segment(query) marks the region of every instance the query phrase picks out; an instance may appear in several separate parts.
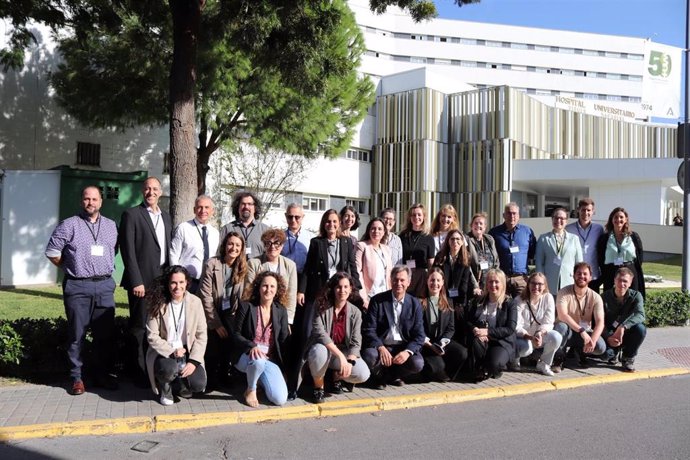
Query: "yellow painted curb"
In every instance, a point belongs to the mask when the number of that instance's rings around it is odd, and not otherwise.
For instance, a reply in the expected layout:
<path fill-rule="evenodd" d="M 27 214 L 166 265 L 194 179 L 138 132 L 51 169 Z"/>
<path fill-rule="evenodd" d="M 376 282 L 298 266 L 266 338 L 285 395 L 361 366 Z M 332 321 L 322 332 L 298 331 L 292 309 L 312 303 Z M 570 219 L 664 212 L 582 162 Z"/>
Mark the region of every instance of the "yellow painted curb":
<path fill-rule="evenodd" d="M 152 417 L 132 417 L 130 418 L 125 418 L 70 422 L 27 425 L 0 428 L 0 441 L 24 439 L 57 437 L 70 436 L 147 433 L 154 431 Z"/>
<path fill-rule="evenodd" d="M 488 387 L 376 398 L 367 398 L 328 402 L 319 405 L 309 404 L 258 410 L 249 409 L 235 412 L 221 412 L 196 414 L 160 415 L 153 417 L 138 417 L 16 426 L 0 428 L 0 442 L 5 441 L 47 437 L 143 433 L 272 421 L 358 414 L 360 413 L 413 408 L 490 399 L 549 391 L 571 389 L 585 386 L 671 376 L 690 374 L 690 369 L 682 368 L 668 368 L 664 369 L 643 370 L 632 373 L 623 373 L 587 376 L 497 387 Z"/>
<path fill-rule="evenodd" d="M 520 384 L 506 386 L 500 387 L 504 394 L 504 396 L 523 395 L 528 394 L 549 391 L 555 391 L 556 389 L 552 383 L 547 381 L 548 382 L 539 382 Z"/>

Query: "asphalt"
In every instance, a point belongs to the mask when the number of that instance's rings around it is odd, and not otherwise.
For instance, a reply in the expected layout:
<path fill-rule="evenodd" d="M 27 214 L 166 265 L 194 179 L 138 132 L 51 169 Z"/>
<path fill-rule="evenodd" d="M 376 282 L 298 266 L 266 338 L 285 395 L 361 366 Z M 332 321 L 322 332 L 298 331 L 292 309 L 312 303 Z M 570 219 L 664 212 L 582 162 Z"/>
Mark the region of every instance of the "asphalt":
<path fill-rule="evenodd" d="M 351 393 L 329 397 L 325 403 L 316 405 L 299 398 L 280 407 L 261 404 L 256 410 L 240 403 L 241 395 L 216 391 L 166 407 L 159 404 L 150 390 L 137 388 L 128 382 L 121 382 L 120 390 L 114 391 L 87 388 L 87 394 L 71 397 L 64 386 L 25 384 L 0 387 L 0 441 L 46 437 L 145 433 L 277 420 L 331 416 L 410 408 L 514 396 L 547 391 L 566 391 L 571 388 L 670 376 L 690 373 L 690 327 L 650 329 L 636 361 L 636 373 L 623 373 L 620 367 L 596 361 L 588 369 L 568 368 L 554 377 L 545 377 L 526 367 L 518 372 L 507 372 L 499 379 L 490 379 L 480 383 L 420 383 L 378 390 L 358 387 Z"/>

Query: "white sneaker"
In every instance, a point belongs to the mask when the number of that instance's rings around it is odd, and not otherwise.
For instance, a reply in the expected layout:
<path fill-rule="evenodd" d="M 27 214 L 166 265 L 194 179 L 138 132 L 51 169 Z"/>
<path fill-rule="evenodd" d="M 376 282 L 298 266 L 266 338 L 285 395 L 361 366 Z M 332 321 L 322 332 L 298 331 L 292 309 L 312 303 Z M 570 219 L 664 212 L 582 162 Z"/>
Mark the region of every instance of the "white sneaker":
<path fill-rule="evenodd" d="M 539 361 L 536 366 L 537 371 L 538 371 L 542 374 L 548 376 L 553 376 L 555 375 L 553 371 L 551 369 L 549 365 L 542 361 Z"/>
<path fill-rule="evenodd" d="M 174 400 L 171 399 L 167 397 L 163 394 L 161 394 L 160 400 L 160 404 L 166 406 L 170 406 L 174 404 Z"/>

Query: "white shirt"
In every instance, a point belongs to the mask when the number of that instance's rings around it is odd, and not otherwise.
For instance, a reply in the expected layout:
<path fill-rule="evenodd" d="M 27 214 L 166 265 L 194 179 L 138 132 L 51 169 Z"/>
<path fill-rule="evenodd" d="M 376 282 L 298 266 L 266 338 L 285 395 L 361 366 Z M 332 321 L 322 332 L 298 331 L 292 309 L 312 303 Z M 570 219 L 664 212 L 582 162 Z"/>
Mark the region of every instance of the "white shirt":
<path fill-rule="evenodd" d="M 165 225 L 162 216 L 162 212 L 160 207 L 157 212 L 154 212 L 151 207 L 147 207 L 147 210 L 151 219 L 156 235 L 157 240 L 161 249 L 160 254 L 160 258 L 159 265 L 163 266 L 166 262 L 166 253 L 167 245 L 165 231 Z"/>
<path fill-rule="evenodd" d="M 204 250 L 202 236 L 202 225 L 195 219 L 181 223 L 175 230 L 171 243 L 170 252 L 170 265 L 183 265 L 188 271 L 191 278 L 199 279 L 202 274 Z M 219 243 L 219 231 L 208 223 L 206 225 L 209 247 L 209 257 L 213 257 L 216 254 Z"/>
<path fill-rule="evenodd" d="M 168 304 L 167 321 L 167 342 L 174 348 L 182 348 L 186 343 L 186 332 L 185 309 L 185 300 L 178 304 L 172 301 Z"/>
<path fill-rule="evenodd" d="M 518 337 L 522 337 L 526 333 L 533 336 L 540 330 L 545 333 L 553 329 L 555 318 L 555 305 L 553 297 L 546 291 L 536 304 L 527 305 L 527 301 L 518 296 L 516 300 L 518 307 L 518 318 L 516 332 Z"/>

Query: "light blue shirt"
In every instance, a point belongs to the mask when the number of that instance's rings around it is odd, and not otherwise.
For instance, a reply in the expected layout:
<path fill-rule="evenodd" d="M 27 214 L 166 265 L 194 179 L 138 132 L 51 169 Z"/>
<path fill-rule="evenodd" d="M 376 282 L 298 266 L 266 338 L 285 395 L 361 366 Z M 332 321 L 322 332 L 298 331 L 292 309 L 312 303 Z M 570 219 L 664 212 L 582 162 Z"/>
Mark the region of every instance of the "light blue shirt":
<path fill-rule="evenodd" d="M 313 233 L 301 227 L 295 236 L 288 228 L 285 232 L 287 238 L 282 250 L 281 255 L 293 261 L 297 268 L 297 272 L 301 274 L 304 268 L 311 239 L 314 237 Z"/>

